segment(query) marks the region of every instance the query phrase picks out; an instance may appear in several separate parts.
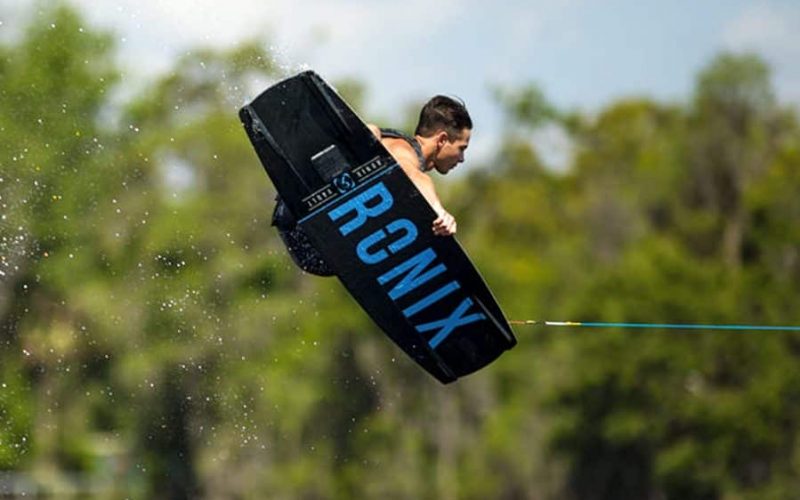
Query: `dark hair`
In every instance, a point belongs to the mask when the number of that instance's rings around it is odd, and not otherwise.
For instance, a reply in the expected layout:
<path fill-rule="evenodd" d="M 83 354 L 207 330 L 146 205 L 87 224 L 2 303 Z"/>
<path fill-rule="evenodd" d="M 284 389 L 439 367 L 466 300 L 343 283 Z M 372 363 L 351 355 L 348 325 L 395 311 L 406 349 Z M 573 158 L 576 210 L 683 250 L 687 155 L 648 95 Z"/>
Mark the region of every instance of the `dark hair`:
<path fill-rule="evenodd" d="M 455 99 L 447 96 L 437 95 L 428 101 L 422 108 L 415 134 L 424 137 L 430 137 L 438 131 L 442 130 L 446 131 L 451 138 L 457 137 L 465 128 L 472 129 L 472 122 L 465 105 L 460 99 Z"/>

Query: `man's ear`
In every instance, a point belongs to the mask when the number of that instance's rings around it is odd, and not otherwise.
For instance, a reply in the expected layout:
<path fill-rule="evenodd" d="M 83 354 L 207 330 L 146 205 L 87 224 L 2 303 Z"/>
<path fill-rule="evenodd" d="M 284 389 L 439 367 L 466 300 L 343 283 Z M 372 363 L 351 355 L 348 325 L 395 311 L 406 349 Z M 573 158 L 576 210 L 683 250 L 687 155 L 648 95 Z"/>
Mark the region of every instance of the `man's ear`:
<path fill-rule="evenodd" d="M 442 147 L 448 142 L 451 141 L 447 132 L 443 130 L 440 130 L 440 131 L 436 133 L 436 142 L 437 146 Z"/>

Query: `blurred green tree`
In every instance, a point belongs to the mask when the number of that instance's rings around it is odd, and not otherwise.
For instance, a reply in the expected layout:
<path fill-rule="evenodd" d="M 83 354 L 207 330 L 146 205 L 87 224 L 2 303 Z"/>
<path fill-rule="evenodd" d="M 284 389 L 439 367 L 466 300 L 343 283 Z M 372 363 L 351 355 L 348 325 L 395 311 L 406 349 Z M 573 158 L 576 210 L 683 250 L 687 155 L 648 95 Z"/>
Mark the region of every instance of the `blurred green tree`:
<path fill-rule="evenodd" d="M 113 36 L 90 27 L 71 7 L 41 6 L 17 38 L 0 42 L 0 399 L 0 471 L 24 473 L 41 495 L 88 491 L 126 497 L 361 498 L 790 498 L 798 489 L 798 343 L 796 335 L 668 335 L 663 333 L 519 331 L 520 344 L 497 363 L 453 386 L 440 387 L 386 340 L 336 281 L 313 278 L 295 270 L 269 224 L 274 193 L 235 116 L 245 100 L 284 75 L 260 39 L 227 49 L 195 49 L 133 96 L 116 93 L 126 81 L 114 62 Z M 800 175 L 800 129 L 796 113 L 775 99 L 766 64 L 755 55 L 722 54 L 700 72 L 692 102 L 668 105 L 641 98 L 611 102 L 595 115 L 557 109 L 534 84 L 494 91 L 509 126 L 489 162 L 450 182 L 442 192 L 460 224 L 460 238 L 511 317 L 586 320 L 800 323 L 796 302 L 800 272 Z M 569 135 L 571 162 L 563 171 L 548 166 L 535 133 L 550 125 Z M 347 78 L 335 86 L 364 115 L 368 88 Z M 414 102 L 383 121 L 412 127 L 419 107 Z"/>

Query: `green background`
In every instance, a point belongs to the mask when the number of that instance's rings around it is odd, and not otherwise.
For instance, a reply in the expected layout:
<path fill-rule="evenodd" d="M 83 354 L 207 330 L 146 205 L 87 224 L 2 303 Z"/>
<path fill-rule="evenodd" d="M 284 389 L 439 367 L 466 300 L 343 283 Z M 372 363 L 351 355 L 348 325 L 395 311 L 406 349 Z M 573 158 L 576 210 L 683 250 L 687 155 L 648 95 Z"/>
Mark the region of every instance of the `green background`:
<path fill-rule="evenodd" d="M 408 360 L 365 316 L 337 281 L 304 275 L 292 265 L 269 222 L 274 192 L 237 119 L 238 97 L 256 81 L 273 81 L 285 76 L 257 40 L 226 51 L 197 49 L 134 94 L 122 92 L 113 34 L 89 28 L 70 7 L 49 7 L 50 24 L 32 23 L 0 46 L 0 494 L 115 498 L 746 499 L 795 499 L 800 491 L 800 335 L 789 333 L 723 333 L 517 328 L 519 345 L 484 371 L 443 387 Z M 496 104 L 506 117 L 503 139 L 482 164 L 437 185 L 444 204 L 458 219 L 460 239 L 510 318 L 589 321 L 800 324 L 800 128 L 797 110 L 776 101 L 766 63 L 758 55 L 724 53 L 709 61 L 696 78 L 692 94 L 684 103 L 622 98 L 591 114 L 553 107 L 535 83 L 495 89 Z M 569 168 L 559 171 L 546 164 L 530 137 L 542 127 L 556 127 L 570 138 Z M 412 129 L 419 103 L 407 103 L 393 116 L 363 116 L 382 125 Z M 333 82 L 356 110 L 362 110 L 368 88 L 353 80 Z"/>

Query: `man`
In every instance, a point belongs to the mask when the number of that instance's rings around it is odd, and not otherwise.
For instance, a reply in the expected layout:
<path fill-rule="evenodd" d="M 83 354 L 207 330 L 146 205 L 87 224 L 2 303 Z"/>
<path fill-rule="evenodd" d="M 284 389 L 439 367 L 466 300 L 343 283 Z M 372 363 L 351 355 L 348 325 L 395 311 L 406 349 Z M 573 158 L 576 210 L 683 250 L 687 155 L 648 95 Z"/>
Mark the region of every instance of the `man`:
<path fill-rule="evenodd" d="M 444 209 L 435 190 L 433 181 L 427 172 L 434 170 L 444 175 L 463 161 L 471 137 L 472 121 L 463 102 L 441 95 L 434 97 L 422 108 L 414 138 L 392 129 L 381 129 L 372 124 L 367 125 L 392 155 L 439 217 L 433 221 L 432 230 L 438 237 L 456 234 L 457 224 L 453 216 Z M 329 276 L 334 274 L 330 267 L 312 245 L 282 201 L 278 199 L 272 223 L 276 227 L 292 258 L 298 266 L 310 273 L 322 276 Z"/>

